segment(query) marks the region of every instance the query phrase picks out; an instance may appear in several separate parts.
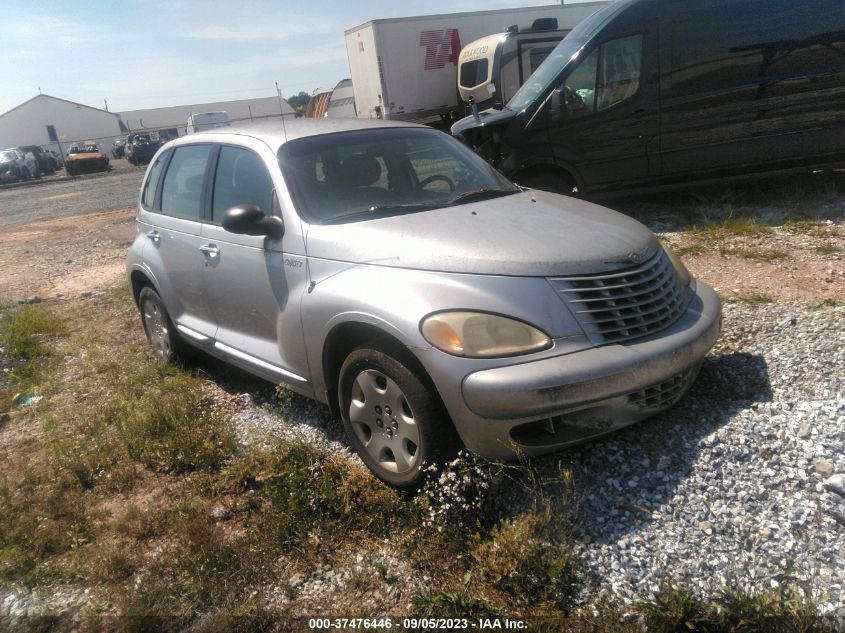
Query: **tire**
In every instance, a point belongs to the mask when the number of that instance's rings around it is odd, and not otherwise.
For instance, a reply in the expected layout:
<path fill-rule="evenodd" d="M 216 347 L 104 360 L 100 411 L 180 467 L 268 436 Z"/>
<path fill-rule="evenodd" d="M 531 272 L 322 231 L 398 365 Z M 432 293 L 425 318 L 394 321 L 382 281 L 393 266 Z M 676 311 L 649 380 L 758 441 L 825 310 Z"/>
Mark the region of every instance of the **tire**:
<path fill-rule="evenodd" d="M 369 343 L 351 352 L 341 367 L 338 384 L 338 399 L 343 425 L 350 444 L 377 477 L 395 488 L 412 488 L 422 483 L 427 467 L 453 455 L 457 446 L 456 435 L 438 398 L 408 367 L 408 353 L 400 349 Z"/>
<path fill-rule="evenodd" d="M 27 181 L 31 179 L 32 177 L 27 167 L 23 167 L 21 171 L 21 180 L 23 181 Z"/>
<path fill-rule="evenodd" d="M 578 196 L 578 188 L 571 178 L 568 178 L 562 174 L 552 171 L 543 170 L 545 171 L 527 172 L 519 177 L 514 181 L 518 184 L 525 187 L 571 196 Z"/>
<path fill-rule="evenodd" d="M 156 356 L 161 360 L 168 363 L 177 363 L 185 357 L 186 345 L 182 340 L 172 322 L 161 298 L 151 287 L 147 286 L 141 290 L 138 302 L 143 328 Z"/>

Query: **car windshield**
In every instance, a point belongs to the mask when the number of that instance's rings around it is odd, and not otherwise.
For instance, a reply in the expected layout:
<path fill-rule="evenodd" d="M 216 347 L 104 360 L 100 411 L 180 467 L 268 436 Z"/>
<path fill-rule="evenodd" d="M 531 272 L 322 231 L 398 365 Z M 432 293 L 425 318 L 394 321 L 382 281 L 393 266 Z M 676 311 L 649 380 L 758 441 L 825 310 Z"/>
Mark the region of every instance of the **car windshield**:
<path fill-rule="evenodd" d="M 95 144 L 89 144 L 85 145 L 85 152 L 99 152 L 99 147 Z"/>
<path fill-rule="evenodd" d="M 487 198 L 513 194 L 520 191 L 491 166 L 459 142 L 441 132 L 424 128 L 383 128 L 352 131 L 306 137 L 287 142 L 279 151 L 279 161 L 298 211 L 308 221 L 314 223 L 335 223 L 369 219 L 380 216 L 415 212 L 435 208 L 459 205 Z"/>
<path fill-rule="evenodd" d="M 135 142 L 150 142 L 150 137 L 146 135 L 139 135 L 135 137 Z"/>
<path fill-rule="evenodd" d="M 16 160 L 16 153 L 9 151 L 2 151 L 0 154 L 0 161 L 7 162 Z"/>

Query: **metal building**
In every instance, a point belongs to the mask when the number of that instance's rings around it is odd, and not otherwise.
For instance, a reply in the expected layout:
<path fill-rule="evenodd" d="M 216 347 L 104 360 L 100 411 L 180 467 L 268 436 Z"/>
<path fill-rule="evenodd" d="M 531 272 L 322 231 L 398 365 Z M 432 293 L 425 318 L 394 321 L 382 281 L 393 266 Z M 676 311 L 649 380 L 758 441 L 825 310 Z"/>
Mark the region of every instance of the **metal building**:
<path fill-rule="evenodd" d="M 110 147 L 113 139 L 121 136 L 125 131 L 117 114 L 82 104 L 44 94 L 40 94 L 0 115 L 0 149 L 25 145 L 41 145 L 58 151 L 59 143 L 65 151 L 69 144 L 76 141 L 95 140 L 103 146 Z"/>

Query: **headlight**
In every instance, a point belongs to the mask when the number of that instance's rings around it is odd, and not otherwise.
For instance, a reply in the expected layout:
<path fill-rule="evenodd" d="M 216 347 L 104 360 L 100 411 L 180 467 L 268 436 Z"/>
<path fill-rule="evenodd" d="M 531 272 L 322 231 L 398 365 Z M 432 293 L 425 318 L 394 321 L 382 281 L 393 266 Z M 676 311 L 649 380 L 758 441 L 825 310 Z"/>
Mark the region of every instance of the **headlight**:
<path fill-rule="evenodd" d="M 421 331 L 424 337 L 430 344 L 444 352 L 457 356 L 472 358 L 502 357 L 528 353 L 545 349 L 551 346 L 551 340 L 546 334 L 534 327 L 518 320 L 492 314 L 464 311 L 453 311 L 433 314 L 422 320 Z"/>
<path fill-rule="evenodd" d="M 684 287 L 688 286 L 691 279 L 691 275 L 683 263 L 680 257 L 671 250 L 666 244 L 662 244 L 663 248 L 667 255 L 679 279 Z"/>

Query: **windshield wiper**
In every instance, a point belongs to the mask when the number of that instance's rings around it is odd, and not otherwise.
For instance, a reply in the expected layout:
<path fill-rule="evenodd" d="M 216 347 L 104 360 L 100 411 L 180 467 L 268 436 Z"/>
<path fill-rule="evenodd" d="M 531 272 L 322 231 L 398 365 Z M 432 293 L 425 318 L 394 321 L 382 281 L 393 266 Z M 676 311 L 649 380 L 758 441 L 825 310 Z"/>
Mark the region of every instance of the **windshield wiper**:
<path fill-rule="evenodd" d="M 504 196 L 513 194 L 518 192 L 513 190 L 491 189 L 478 189 L 462 193 L 448 201 L 447 204 L 451 205 L 455 205 L 472 201 Z"/>
<path fill-rule="evenodd" d="M 413 204 L 405 204 L 375 205 L 365 209 L 351 213 L 337 216 L 321 223 L 324 224 L 337 224 L 356 219 L 364 218 L 373 219 L 377 217 L 384 217 L 389 215 L 428 210 L 442 206 L 438 204 L 426 203 L 415 203 Z"/>

